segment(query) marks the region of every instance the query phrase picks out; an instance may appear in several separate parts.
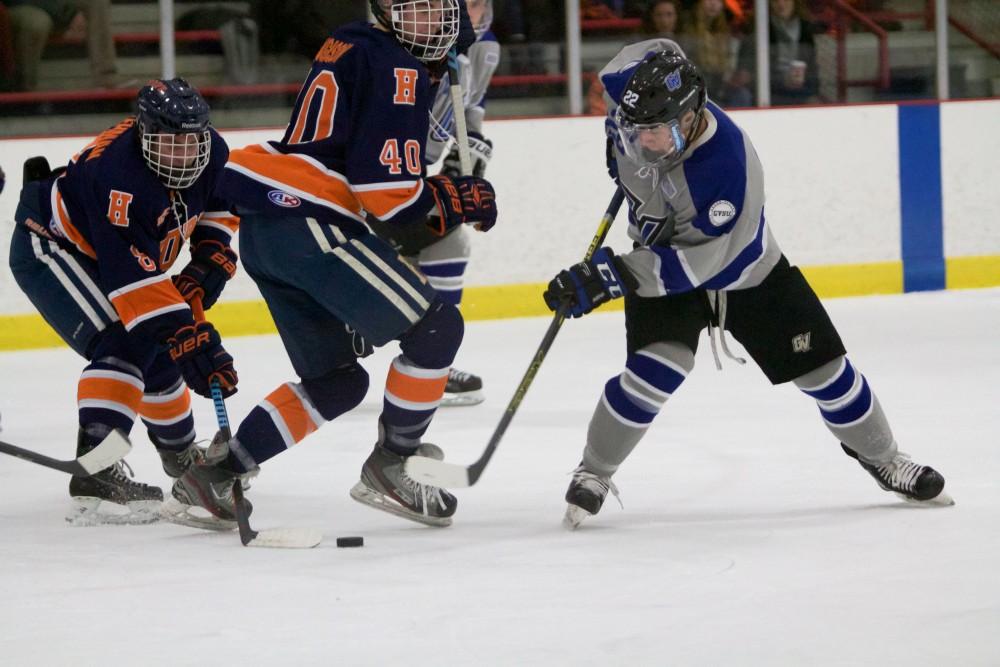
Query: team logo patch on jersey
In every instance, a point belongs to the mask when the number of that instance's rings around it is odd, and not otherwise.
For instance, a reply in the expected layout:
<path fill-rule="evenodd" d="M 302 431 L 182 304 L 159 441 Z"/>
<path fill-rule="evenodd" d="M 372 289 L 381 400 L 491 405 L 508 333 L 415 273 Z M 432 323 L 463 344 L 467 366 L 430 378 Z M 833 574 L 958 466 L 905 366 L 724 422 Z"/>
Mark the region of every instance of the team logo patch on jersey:
<path fill-rule="evenodd" d="M 267 195 L 270 201 L 276 205 L 287 208 L 294 208 L 301 205 L 301 200 L 295 196 L 280 190 L 270 190 Z"/>
<path fill-rule="evenodd" d="M 735 217 L 736 213 L 736 208 L 732 203 L 726 200 L 721 200 L 712 204 L 709 210 L 709 221 L 715 226 L 721 226 L 727 223 Z"/>
<path fill-rule="evenodd" d="M 795 336 L 792 340 L 792 348 L 794 353 L 805 353 L 811 351 L 811 332 L 806 332 Z"/>
<path fill-rule="evenodd" d="M 670 92 L 678 90 L 681 86 L 682 82 L 679 68 L 666 76 L 665 81 L 665 85 Z"/>

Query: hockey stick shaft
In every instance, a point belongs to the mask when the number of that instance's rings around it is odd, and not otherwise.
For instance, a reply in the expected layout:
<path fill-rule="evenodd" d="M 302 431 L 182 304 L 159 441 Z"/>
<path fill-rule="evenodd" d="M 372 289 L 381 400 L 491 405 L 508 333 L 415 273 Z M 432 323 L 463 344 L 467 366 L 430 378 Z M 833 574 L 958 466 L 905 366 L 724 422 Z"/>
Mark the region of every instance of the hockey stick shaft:
<path fill-rule="evenodd" d="M 468 467 L 463 467 L 417 456 L 411 457 L 407 462 L 407 474 L 421 481 L 447 487 L 471 486 L 476 483 L 497 448 L 554 341 L 566 317 L 566 305 L 558 309 L 502 417 L 494 431 L 483 453 L 477 461 Z M 587 250 L 584 260 L 589 260 L 603 243 L 624 200 L 624 194 L 620 186 L 616 191 Z"/>
<path fill-rule="evenodd" d="M 459 55 L 456 48 L 452 48 L 448 55 L 448 67 L 451 102 L 455 125 L 455 137 L 459 155 L 461 173 L 464 177 L 472 174 L 472 163 L 468 137 L 468 131 L 465 112 L 464 96 L 460 80 Z"/>

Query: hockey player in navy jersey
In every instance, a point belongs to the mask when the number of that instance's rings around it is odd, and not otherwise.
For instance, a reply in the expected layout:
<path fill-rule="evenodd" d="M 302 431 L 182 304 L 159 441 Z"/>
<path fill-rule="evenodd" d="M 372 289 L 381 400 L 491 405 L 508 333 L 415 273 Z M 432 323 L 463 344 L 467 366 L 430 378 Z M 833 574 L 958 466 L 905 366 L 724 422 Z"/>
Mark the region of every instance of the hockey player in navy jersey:
<path fill-rule="evenodd" d="M 244 266 L 263 294 L 299 380 L 276 387 L 241 423 L 220 463 L 192 467 L 173 486 L 173 500 L 164 504 L 178 522 L 205 527 L 187 511 L 196 505 L 206 508 L 220 521 L 233 523 L 233 482 L 362 402 L 370 381 L 358 360 L 375 347 L 397 340 L 401 351 L 389 368 L 375 446 L 350 494 L 361 503 L 435 527 L 450 525 L 457 501 L 448 491 L 416 483 L 402 472 L 404 459 L 417 451 L 441 399 L 450 368 L 463 336 L 463 320 L 457 308 L 439 297 L 426 279 L 365 225 L 370 217 L 395 225 L 431 225 L 439 236 L 460 225 L 473 225 L 485 232 L 495 223 L 497 213 L 492 186 L 480 177 L 425 176 L 424 150 L 428 133 L 431 78 L 427 67 L 439 64 L 459 36 L 460 6 L 455 0 L 373 0 L 371 5 L 377 24 L 352 23 L 333 32 L 316 56 L 281 140 L 232 151 L 220 191 L 235 202 L 241 218 L 240 250 Z"/>
<path fill-rule="evenodd" d="M 105 131 L 63 166 L 51 172 L 44 157 L 27 160 L 10 255 L 10 265 L 18 285 L 65 342 L 88 361 L 78 384 L 79 429 L 77 455 L 94 448 L 113 428 L 129 432 L 137 415 L 142 419 L 169 475 L 177 478 L 188 464 L 195 435 L 188 387 L 207 397 L 211 379 L 218 380 L 226 393 L 234 392 L 238 377 L 213 325 L 195 322 L 187 300 L 198 296 L 209 308 L 235 270 L 236 256 L 229 243 L 238 221 L 212 193 L 229 154 L 224 140 L 209 126 L 209 107 L 199 93 L 182 79 L 154 80 L 138 91 L 138 113 Z M 156 519 L 162 492 L 159 488 L 134 482 L 118 464 L 91 477 L 71 479 L 69 489 L 77 505 L 70 519 L 80 523 L 107 521 L 138 522 Z M 189 245 L 191 259 L 174 279 L 166 273 Z M 103 502 L 127 507 L 128 514 Z"/>
<path fill-rule="evenodd" d="M 472 175 L 482 177 L 492 156 L 493 142 L 482 134 L 485 114 L 485 98 L 491 78 L 499 63 L 500 47 L 490 29 L 493 17 L 493 0 L 468 0 L 467 7 L 476 38 L 466 54 L 458 56 L 459 73 L 464 99 L 464 113 L 472 162 Z M 463 226 L 455 227 L 442 238 L 434 234 L 428 226 L 420 225 L 399 226 L 374 220 L 370 223 L 373 231 L 387 239 L 405 256 L 417 265 L 443 300 L 457 306 L 461 303 L 464 285 L 464 277 L 471 253 L 470 232 Z M 436 85 L 431 107 L 430 128 L 425 154 L 425 163 L 434 165 L 451 145 L 442 163 L 441 173 L 453 177 L 461 175 L 449 74 L 446 70 Z M 476 405 L 484 400 L 482 379 L 476 375 L 453 367 L 450 371 L 441 406 Z"/>
<path fill-rule="evenodd" d="M 652 40 L 627 47 L 600 72 L 608 97 L 609 168 L 628 199 L 629 234 L 636 248 L 619 256 L 605 246 L 590 259 L 561 272 L 551 281 L 543 297 L 552 311 L 562 306 L 572 318 L 582 316 L 603 302 L 625 296 L 627 359 L 624 371 L 607 382 L 589 425 L 583 457 L 568 488 L 565 524 L 572 529 L 599 511 L 609 491 L 618 495 L 611 477 L 643 436 L 656 415 L 692 370 L 700 332 L 707 326 L 718 366 L 717 340 L 727 356 L 726 332 L 738 340 L 774 385 L 790 381 L 817 402 L 824 423 L 844 448 L 885 489 L 917 503 L 951 504 L 940 473 L 915 463 L 899 450 L 884 413 L 864 376 L 852 365 L 834 325 L 799 269 L 789 264 L 765 223 L 762 168 L 750 139 L 718 106 L 708 101 L 703 77 L 669 40 Z"/>

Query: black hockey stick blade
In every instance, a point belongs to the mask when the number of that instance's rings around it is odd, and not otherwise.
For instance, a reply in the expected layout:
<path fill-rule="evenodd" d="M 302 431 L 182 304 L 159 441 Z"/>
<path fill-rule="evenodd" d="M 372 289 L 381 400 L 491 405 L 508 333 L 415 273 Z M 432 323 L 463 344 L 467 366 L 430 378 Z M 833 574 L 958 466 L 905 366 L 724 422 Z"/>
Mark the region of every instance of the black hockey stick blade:
<path fill-rule="evenodd" d="M 95 448 L 78 458 L 66 461 L 56 459 L 4 442 L 0 442 L 0 452 L 40 465 L 73 475 L 83 477 L 88 476 L 112 466 L 126 456 L 131 449 L 131 445 L 124 433 L 116 428 Z"/>
<path fill-rule="evenodd" d="M 565 306 L 561 306 L 557 311 L 505 411 L 486 448 L 477 461 L 467 467 L 423 456 L 414 455 L 407 458 L 404 467 L 407 476 L 419 482 L 445 488 L 460 488 L 472 486 L 476 483 L 493 455 L 554 341 L 565 319 Z M 589 260 L 602 244 L 624 200 L 624 191 L 619 187 L 612 198 L 583 259 Z"/>

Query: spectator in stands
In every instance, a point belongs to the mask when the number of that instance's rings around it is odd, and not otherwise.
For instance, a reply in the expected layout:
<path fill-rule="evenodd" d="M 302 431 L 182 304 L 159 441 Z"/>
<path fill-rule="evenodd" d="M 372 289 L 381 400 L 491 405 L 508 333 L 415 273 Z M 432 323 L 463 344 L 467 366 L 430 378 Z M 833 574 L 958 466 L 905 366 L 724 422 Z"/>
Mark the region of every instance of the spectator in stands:
<path fill-rule="evenodd" d="M 323 44 L 332 29 L 348 22 L 367 19 L 367 0 L 286 0 L 279 2 L 272 0 L 251 0 L 251 14 L 260 29 L 260 45 L 263 53 L 295 53 L 312 59 Z"/>
<path fill-rule="evenodd" d="M 814 102 L 818 91 L 818 77 L 814 37 L 818 29 L 816 25 L 807 20 L 802 0 L 770 0 L 770 25 L 769 29 L 770 55 L 771 105 L 804 104 Z"/>
<path fill-rule="evenodd" d="M 706 81 L 707 89 L 713 91 L 713 101 L 724 107 L 743 107 L 752 105 L 752 95 L 749 88 L 752 78 L 750 71 L 737 65 L 741 41 L 733 32 L 724 10 L 725 6 L 723 0 L 698 0 L 685 22 L 685 32 L 679 36 L 678 41 L 688 58 L 698 66 Z"/>
<path fill-rule="evenodd" d="M 10 18 L 13 37 L 16 87 L 22 90 L 35 90 L 38 85 L 38 72 L 43 50 L 52 36 L 62 36 L 72 39 L 86 37 L 89 60 L 95 85 L 112 88 L 116 71 L 116 58 L 114 40 L 111 30 L 111 0 L 5 0 Z"/>

